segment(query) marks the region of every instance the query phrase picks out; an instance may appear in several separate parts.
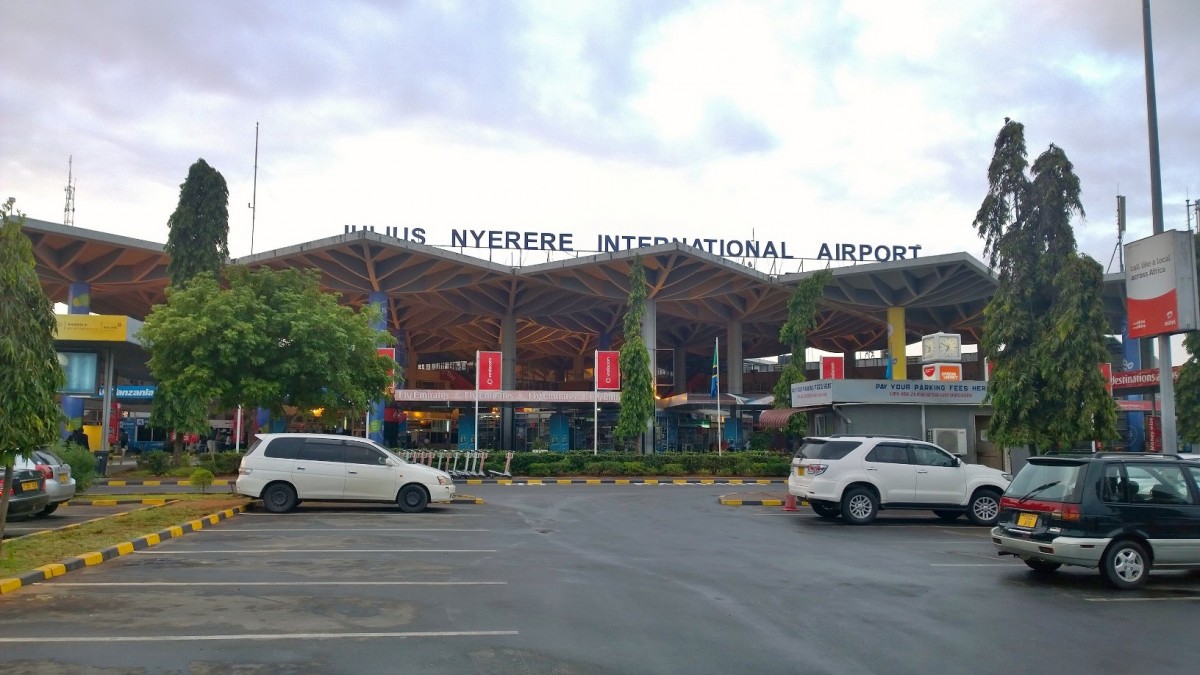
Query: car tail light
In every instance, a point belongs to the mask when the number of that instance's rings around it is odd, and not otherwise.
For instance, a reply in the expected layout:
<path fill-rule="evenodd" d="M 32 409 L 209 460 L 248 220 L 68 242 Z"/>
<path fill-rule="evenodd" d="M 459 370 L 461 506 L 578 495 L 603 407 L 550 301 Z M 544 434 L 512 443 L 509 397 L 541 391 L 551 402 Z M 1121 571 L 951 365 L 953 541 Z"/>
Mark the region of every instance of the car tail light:
<path fill-rule="evenodd" d="M 1063 521 L 1075 522 L 1079 521 L 1081 517 L 1079 505 L 1075 504 L 1064 503 L 1050 513 L 1051 518 Z"/>
<path fill-rule="evenodd" d="M 49 480 L 53 479 L 54 474 L 53 470 L 50 466 L 43 464 L 38 464 L 35 466 L 45 480 Z"/>
<path fill-rule="evenodd" d="M 830 466 L 827 464 L 809 464 L 805 466 L 805 474 L 814 476 L 823 474 Z"/>

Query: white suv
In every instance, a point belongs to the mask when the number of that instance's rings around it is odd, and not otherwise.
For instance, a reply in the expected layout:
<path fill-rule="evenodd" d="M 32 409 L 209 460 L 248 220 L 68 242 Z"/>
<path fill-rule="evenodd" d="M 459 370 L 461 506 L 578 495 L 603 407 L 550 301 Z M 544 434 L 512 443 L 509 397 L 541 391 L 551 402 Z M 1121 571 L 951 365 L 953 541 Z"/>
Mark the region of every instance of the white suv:
<path fill-rule="evenodd" d="M 254 498 L 261 498 L 267 511 L 278 513 L 292 510 L 301 500 L 395 502 L 406 513 L 422 512 L 429 503 L 449 503 L 455 495 L 455 486 L 449 473 L 424 465 L 411 463 L 367 439 L 337 435 L 313 434 L 261 434 L 242 459 L 235 487 L 237 493 Z"/>
<path fill-rule="evenodd" d="M 893 436 L 835 435 L 808 438 L 794 456 L 788 484 L 790 494 L 807 501 L 820 517 L 831 519 L 841 516 L 849 523 L 861 525 L 873 522 L 881 509 L 904 509 L 931 510 L 942 519 L 950 521 L 965 513 L 975 525 L 994 525 L 998 519 L 1000 499 L 1012 477 L 994 468 L 966 463 L 936 445 L 913 439 Z"/>

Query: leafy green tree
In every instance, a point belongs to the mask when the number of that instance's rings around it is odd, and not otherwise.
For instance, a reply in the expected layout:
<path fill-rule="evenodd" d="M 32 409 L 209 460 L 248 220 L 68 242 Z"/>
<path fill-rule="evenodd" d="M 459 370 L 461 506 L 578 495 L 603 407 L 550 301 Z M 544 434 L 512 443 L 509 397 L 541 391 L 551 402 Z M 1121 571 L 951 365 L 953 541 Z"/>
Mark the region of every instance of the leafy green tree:
<path fill-rule="evenodd" d="M 801 281 L 796 287 L 788 302 L 788 315 L 780 330 L 780 342 L 789 348 L 791 358 L 781 371 L 779 379 L 774 388 L 774 408 L 791 408 L 791 385 L 806 381 L 804 370 L 808 335 L 816 325 L 818 301 L 823 297 L 824 289 L 832 278 L 832 273 L 827 269 L 817 272 Z M 802 435 L 807 433 L 807 416 L 795 413 L 789 419 L 784 431 L 790 434 Z"/>
<path fill-rule="evenodd" d="M 56 402 L 56 393 L 66 383 L 63 369 L 58 360 L 54 342 L 57 325 L 52 303 L 40 286 L 30 240 L 22 233 L 25 216 L 14 208 L 15 200 L 10 197 L 0 208 L 0 323 L 4 328 L 0 333 L 0 459 L 3 463 L 3 485 L 0 489 L 0 542 L 4 532 L 16 456 L 26 456 L 37 446 L 50 444 L 57 440 L 62 416 Z"/>
<path fill-rule="evenodd" d="M 1094 259 L 1078 253 L 1070 218 L 1076 213 L 1083 217 L 1080 183 L 1063 149 L 1051 144 L 1029 168 L 1022 124 L 1007 119 L 995 142 L 995 151 L 988 170 L 989 189 L 973 223 L 985 244 L 985 253 L 998 278 L 998 289 L 986 309 L 981 348 L 994 365 L 986 398 L 994 410 L 989 432 L 1000 446 L 1030 445 L 1032 449 L 1066 450 L 1083 440 L 1109 440 L 1116 437 L 1116 409 L 1098 365 L 1109 359 L 1106 343 L 1107 326 L 1102 307 L 1102 268 Z"/>
<path fill-rule="evenodd" d="M 1185 335 L 1183 345 L 1189 358 L 1180 366 L 1179 376 L 1175 384 L 1177 427 L 1181 439 L 1189 443 L 1200 443 L 1200 331 L 1192 331 Z M 1196 262 L 1197 272 L 1200 273 L 1200 232 L 1194 236 L 1197 258 Z"/>
<path fill-rule="evenodd" d="M 339 304 L 337 296 L 321 291 L 315 270 L 249 270 L 239 267 L 226 270 L 228 287 L 224 289 L 210 273 L 201 273 L 183 288 L 169 288 L 167 303 L 154 307 L 140 334 L 151 356 L 148 366 L 162 387 L 170 394 L 154 407 L 155 426 L 198 432 L 207 429 L 207 409 L 212 400 L 225 410 L 239 405 L 269 409 L 278 416 L 289 406 L 301 413 L 322 407 L 329 415 L 357 413 L 366 409 L 368 402 L 381 398 L 393 379 L 394 362 L 377 353 L 377 345 L 394 343 L 394 337 L 373 327 L 378 310 L 367 306 L 361 312 Z"/>
<path fill-rule="evenodd" d="M 224 177 L 201 158 L 190 167 L 187 178 L 181 186 L 178 204 L 168 221 L 169 233 L 165 251 L 170 257 L 167 271 L 171 286 L 179 287 L 202 272 L 219 273 L 228 257 L 228 189 Z"/>
<path fill-rule="evenodd" d="M 614 434 L 625 439 L 646 434 L 648 422 L 654 411 L 654 395 L 649 353 L 644 343 L 642 332 L 642 319 L 645 313 L 646 295 L 646 278 L 641 256 L 637 255 L 629 273 L 630 292 L 628 298 L 628 308 L 623 321 L 624 341 L 620 349 L 619 358 L 622 380 L 621 405 Z"/>

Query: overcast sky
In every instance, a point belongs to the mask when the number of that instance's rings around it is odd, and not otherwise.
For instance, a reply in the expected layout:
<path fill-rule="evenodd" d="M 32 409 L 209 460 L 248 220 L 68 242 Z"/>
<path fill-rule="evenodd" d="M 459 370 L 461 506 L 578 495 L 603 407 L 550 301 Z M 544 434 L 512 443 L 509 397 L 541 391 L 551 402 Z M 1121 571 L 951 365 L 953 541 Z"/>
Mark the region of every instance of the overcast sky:
<path fill-rule="evenodd" d="M 971 223 L 985 192 L 987 163 L 1005 116 L 1024 123 L 1031 163 L 1051 142 L 1065 149 L 1082 181 L 1086 219 L 1075 224 L 1080 248 L 1109 268 L 1116 241 L 1115 194 L 1128 195 L 1129 241 L 1152 233 L 1141 9 L 1139 0 L 862 2 L 439 1 L 319 2 L 210 0 L 206 2 L 5 0 L 0 5 L 5 44 L 0 70 L 3 123 L 0 139 L 0 195 L 34 218 L 62 223 L 69 157 L 73 157 L 77 226 L 162 243 L 189 165 L 202 157 L 225 176 L 230 189 L 230 252 L 235 258 L 250 253 L 256 122 L 259 126 L 255 252 L 340 234 L 346 224 L 424 228 L 428 244 L 449 246 L 453 229 L 571 232 L 576 249 L 593 250 L 599 233 L 783 241 L 796 260 L 778 261 L 775 272 L 811 269 L 822 244 L 920 245 L 922 255 L 983 250 Z M 1200 1 L 1153 0 L 1153 27 L 1164 210 L 1167 230 L 1187 227 L 1185 200 L 1200 198 Z M 497 262 L 544 263 L 546 254 L 495 253 Z"/>

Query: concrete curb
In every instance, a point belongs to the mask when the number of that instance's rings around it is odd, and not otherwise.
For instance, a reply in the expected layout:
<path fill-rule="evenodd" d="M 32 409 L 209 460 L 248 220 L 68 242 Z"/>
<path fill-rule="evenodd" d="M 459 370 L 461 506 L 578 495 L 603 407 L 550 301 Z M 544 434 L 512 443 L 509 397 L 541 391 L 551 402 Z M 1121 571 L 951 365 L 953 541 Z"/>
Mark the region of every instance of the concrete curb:
<path fill-rule="evenodd" d="M 164 498 L 144 498 L 140 499 L 136 498 L 110 498 L 87 500 L 72 499 L 61 504 L 60 507 L 75 505 L 78 506 L 114 506 L 126 504 L 138 504 L 154 506 L 161 506 L 172 501 L 180 501 Z"/>
<path fill-rule="evenodd" d="M 97 551 L 87 553 L 55 563 L 42 566 L 13 578 L 0 579 L 0 595 L 12 592 L 26 586 L 62 575 L 67 572 L 99 564 L 108 560 L 152 547 L 164 540 L 183 536 L 184 534 L 198 531 L 204 528 L 206 522 L 213 525 L 247 510 L 247 504 L 222 511 L 150 534 Z"/>

